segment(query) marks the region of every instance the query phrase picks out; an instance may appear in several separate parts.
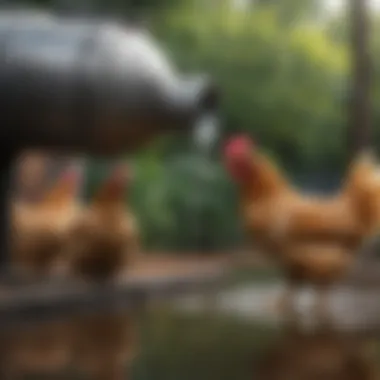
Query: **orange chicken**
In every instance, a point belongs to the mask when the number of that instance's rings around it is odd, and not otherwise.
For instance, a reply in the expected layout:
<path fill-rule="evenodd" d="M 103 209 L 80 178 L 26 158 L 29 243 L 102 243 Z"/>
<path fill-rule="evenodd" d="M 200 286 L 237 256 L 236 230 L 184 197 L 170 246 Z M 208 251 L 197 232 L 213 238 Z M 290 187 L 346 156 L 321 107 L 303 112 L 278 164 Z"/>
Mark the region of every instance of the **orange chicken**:
<path fill-rule="evenodd" d="M 316 286 L 319 291 L 317 311 L 325 315 L 325 295 L 329 287 L 344 276 L 353 265 L 355 258 L 355 252 L 359 249 L 366 238 L 374 232 L 378 215 L 375 205 L 378 197 L 372 185 L 377 166 L 371 156 L 366 153 L 359 156 L 352 164 L 341 192 L 335 196 L 318 197 L 301 194 L 295 187 L 291 185 L 270 160 L 256 148 L 248 137 L 240 136 L 230 139 L 225 148 L 225 166 L 239 188 L 241 212 L 247 230 L 261 250 L 272 256 L 275 261 L 283 268 L 288 283 L 288 287 L 282 298 L 282 306 L 288 311 L 293 310 L 292 303 L 294 293 L 302 283 L 310 283 Z"/>
<path fill-rule="evenodd" d="M 33 276 L 48 275 L 55 271 L 60 255 L 61 251 L 65 245 L 68 229 L 80 207 L 77 200 L 78 191 L 81 183 L 81 170 L 77 163 L 68 167 L 56 183 L 48 190 L 43 199 L 38 202 L 32 204 L 28 204 L 14 201 L 13 206 L 12 237 L 12 258 L 14 268 L 24 274 Z"/>
<path fill-rule="evenodd" d="M 129 178 L 124 166 L 119 166 L 113 172 L 108 180 L 101 186 L 88 206 L 71 226 L 67 251 L 70 273 L 80 278 L 92 280 L 103 280 L 112 279 L 123 273 L 135 258 L 138 252 L 138 233 L 135 219 L 125 202 L 125 195 L 129 182 Z"/>

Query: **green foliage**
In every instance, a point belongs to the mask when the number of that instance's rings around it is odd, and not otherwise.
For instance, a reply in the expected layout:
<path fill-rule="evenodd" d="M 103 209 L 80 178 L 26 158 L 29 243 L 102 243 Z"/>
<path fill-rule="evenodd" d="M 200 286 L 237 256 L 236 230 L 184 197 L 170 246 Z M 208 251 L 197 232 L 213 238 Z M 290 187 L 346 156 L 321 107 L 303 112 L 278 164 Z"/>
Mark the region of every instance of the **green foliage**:
<path fill-rule="evenodd" d="M 177 62 L 186 70 L 205 70 L 212 72 L 223 91 L 223 117 L 227 131 L 246 131 L 256 136 L 260 143 L 274 150 L 285 164 L 296 170 L 301 163 L 308 168 L 318 166 L 322 167 L 329 163 L 338 167 L 342 165 L 339 158 L 344 148 L 344 136 L 343 100 L 340 94 L 346 83 L 347 61 L 344 47 L 328 38 L 327 34 L 320 26 L 301 24 L 291 29 L 284 29 L 279 21 L 277 12 L 263 8 L 249 14 L 222 9 L 217 12 L 197 12 L 195 9 L 167 12 L 165 20 L 158 32 Z M 327 142 L 325 137 L 327 133 L 330 135 Z M 334 128 L 334 134 L 329 132 Z"/>
<path fill-rule="evenodd" d="M 236 222 L 236 199 L 233 195 L 233 190 L 227 181 L 223 171 L 218 163 L 211 163 L 198 156 L 190 154 L 176 160 L 157 161 L 157 157 L 145 155 L 135 161 L 137 175 L 133 191 L 133 203 L 135 212 L 139 215 L 141 226 L 147 247 L 158 248 L 169 248 L 175 250 L 182 250 L 198 248 L 204 250 L 221 249 L 239 241 L 239 234 L 238 223 L 231 224 L 231 216 Z"/>

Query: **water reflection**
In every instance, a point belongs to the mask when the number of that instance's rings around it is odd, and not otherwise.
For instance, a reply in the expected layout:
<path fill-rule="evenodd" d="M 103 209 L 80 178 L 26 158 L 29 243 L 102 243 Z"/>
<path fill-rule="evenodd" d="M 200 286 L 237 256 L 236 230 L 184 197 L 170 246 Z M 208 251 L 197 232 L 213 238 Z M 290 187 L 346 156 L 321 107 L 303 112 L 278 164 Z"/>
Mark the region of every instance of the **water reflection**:
<path fill-rule="evenodd" d="M 327 326 L 321 326 L 309 331 L 295 325 L 289 325 L 284 328 L 283 333 L 263 355 L 257 363 L 256 378 L 262 380 L 369 380 L 379 379 L 380 372 L 376 358 L 376 347 L 377 339 L 368 333 L 348 332 L 339 331 Z"/>
<path fill-rule="evenodd" d="M 89 314 L 63 321 L 56 321 L 15 329 L 3 333 L 1 337 L 1 379 L 13 380 L 30 379 L 68 379 L 121 380 L 126 380 L 132 361 L 136 354 L 138 346 L 135 319 L 128 313 L 117 311 L 101 315 Z"/>
<path fill-rule="evenodd" d="M 38 326 L 29 326 L 20 329 L 4 332 L 2 336 L 2 378 L 11 379 L 21 379 L 26 375 L 38 374 L 50 378 L 65 369 L 69 361 L 69 342 L 70 336 L 67 322 L 63 323 L 64 322 L 52 322 L 36 325 Z"/>
<path fill-rule="evenodd" d="M 69 361 L 69 340 L 71 336 L 69 333 L 69 323 L 60 321 L 55 321 L 31 326 L 27 326 L 2 332 L 1 339 L 1 378 L 9 380 L 17 379 L 22 379 L 27 375 L 37 375 L 52 379 L 57 374 L 65 369 Z"/>
<path fill-rule="evenodd" d="M 86 315 L 68 320 L 41 324 L 37 326 L 9 331 L 1 336 L 2 379 L 36 379 L 141 380 L 286 380 L 371 380 L 380 379 L 380 369 L 378 353 L 378 331 L 368 329 L 364 331 L 345 331 L 326 325 L 308 327 L 297 323 L 270 324 L 266 321 L 256 322 L 227 317 L 220 314 L 186 314 L 163 308 L 139 316 L 117 311 L 103 315 Z"/>
<path fill-rule="evenodd" d="M 136 354 L 138 345 L 137 338 L 137 330 L 134 319 L 127 313 L 118 313 L 114 314 L 85 316 L 74 321 L 73 326 L 73 365 L 79 374 L 86 375 L 95 380 L 121 380 L 126 379 L 130 369 L 130 366 Z"/>

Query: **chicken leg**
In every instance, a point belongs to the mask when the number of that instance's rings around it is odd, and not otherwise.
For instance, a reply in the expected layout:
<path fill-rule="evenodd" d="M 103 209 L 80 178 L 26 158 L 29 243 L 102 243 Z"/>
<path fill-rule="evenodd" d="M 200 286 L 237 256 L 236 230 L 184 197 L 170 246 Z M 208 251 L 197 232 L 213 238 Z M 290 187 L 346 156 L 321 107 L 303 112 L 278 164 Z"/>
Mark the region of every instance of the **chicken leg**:
<path fill-rule="evenodd" d="M 298 290 L 298 284 L 294 281 L 290 281 L 285 285 L 285 289 L 281 293 L 278 298 L 275 299 L 274 307 L 272 309 L 274 312 L 287 319 L 293 319 L 296 317 L 295 298 L 297 294 Z"/>
<path fill-rule="evenodd" d="M 329 305 L 328 300 L 329 302 L 329 289 L 327 286 L 323 285 L 318 285 L 316 291 L 317 291 L 316 296 L 315 309 L 314 307 L 315 316 L 317 320 L 320 324 L 324 324 L 328 325 L 330 322 L 331 317 L 330 312 Z"/>

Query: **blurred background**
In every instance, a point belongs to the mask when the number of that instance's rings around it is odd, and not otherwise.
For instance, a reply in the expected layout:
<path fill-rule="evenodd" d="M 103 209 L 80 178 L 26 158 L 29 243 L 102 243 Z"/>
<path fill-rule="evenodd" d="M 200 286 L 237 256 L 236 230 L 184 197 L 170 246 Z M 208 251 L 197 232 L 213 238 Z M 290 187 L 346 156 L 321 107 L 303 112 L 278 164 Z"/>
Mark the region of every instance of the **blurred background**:
<path fill-rule="evenodd" d="M 139 1 L 110 1 L 97 4 L 112 13 L 139 18 L 154 35 L 180 69 L 189 72 L 206 71 L 214 75 L 223 92 L 221 119 L 221 133 L 206 151 L 198 148 L 187 137 L 161 139 L 135 157 L 131 157 L 136 175 L 133 192 L 133 204 L 142 225 L 145 246 L 150 250 L 170 250 L 183 254 L 187 251 L 211 252 L 242 247 L 244 243 L 236 213 L 236 197 L 219 160 L 219 144 L 225 135 L 235 132 L 248 132 L 303 188 L 326 191 L 336 188 L 347 165 L 350 86 L 350 25 L 345 1 L 321 0 L 225 0 L 195 1 L 191 0 Z M 376 0 L 368 1 L 372 10 L 371 50 L 375 61 L 372 90 L 374 97 L 374 146 L 379 144 L 377 104 L 380 100 L 380 82 L 376 71 L 379 45 L 376 31 L 379 26 Z M 87 193 L 90 194 L 104 167 L 104 163 L 89 159 Z M 49 5 L 48 1 L 40 0 L 32 4 Z"/>
<path fill-rule="evenodd" d="M 165 308 L 146 317 L 142 324 L 141 353 L 133 366 L 133 379 L 144 380 L 198 379 L 211 380 L 279 379 L 284 377 L 258 377 L 258 360 L 282 335 L 281 330 L 264 316 L 244 319 L 248 310 L 259 308 L 265 294 L 255 290 L 278 283 L 277 269 L 262 263 L 261 256 L 250 250 L 238 216 L 236 190 L 222 166 L 220 148 L 226 136 L 236 132 L 245 132 L 252 136 L 288 175 L 306 191 L 328 193 L 338 187 L 347 166 L 353 135 L 364 140 L 370 131 L 366 123 L 352 125 L 352 15 L 347 7 L 349 1 L 337 0 L 94 0 L 83 5 L 122 18 L 142 21 L 181 70 L 188 72 L 211 72 L 223 93 L 219 131 L 211 130 L 196 143 L 187 136 L 161 138 L 136 155 L 124 158 L 133 166 L 134 180 L 128 200 L 139 222 L 145 253 L 162 257 L 210 257 L 216 262 L 227 255 L 238 256 L 249 254 L 250 264 L 231 271 L 221 297 L 225 313 L 192 313 Z M 31 154 L 21 160 L 18 190 L 23 197 L 38 198 L 38 191 L 54 178 L 71 158 Z M 369 51 L 373 58 L 371 75 L 372 117 L 371 144 L 378 150 L 380 146 L 380 33 L 380 1 L 368 0 Z M 108 169 L 109 162 L 85 156 L 87 172 L 84 197 L 90 197 Z M 59 2 L 36 0 L 30 4 L 46 7 L 56 6 Z M 333 338 L 317 343 L 330 345 Z M 311 348 L 306 338 L 300 344 Z M 286 379 L 298 379 L 294 373 Z M 375 351 L 380 352 L 376 340 Z M 350 379 L 347 374 L 339 379 Z M 252 299 L 252 294 L 262 295 Z"/>

